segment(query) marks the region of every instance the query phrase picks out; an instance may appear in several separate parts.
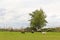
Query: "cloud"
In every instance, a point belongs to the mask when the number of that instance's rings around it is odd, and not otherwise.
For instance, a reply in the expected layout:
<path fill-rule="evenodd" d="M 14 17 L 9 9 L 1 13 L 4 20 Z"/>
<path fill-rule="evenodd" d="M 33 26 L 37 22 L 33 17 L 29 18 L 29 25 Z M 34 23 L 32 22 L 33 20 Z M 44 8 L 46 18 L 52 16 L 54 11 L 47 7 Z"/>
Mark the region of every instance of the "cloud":
<path fill-rule="evenodd" d="M 58 25 L 60 21 L 59 22 L 60 18 L 60 0 L 0 0 L 0 24 L 6 25 L 5 24 L 13 26 L 13 25 L 18 26 L 24 26 L 22 25 L 26 26 L 29 25 L 29 21 L 28 21 L 30 18 L 29 13 L 30 13 L 35 10 L 38 9 L 42 8 L 45 12 L 47 16 L 46 20 L 49 22 L 47 23 L 51 25 L 55 24 L 56 24 L 56 21 Z M 56 26 L 57 25 L 55 25 L 55 26 Z"/>

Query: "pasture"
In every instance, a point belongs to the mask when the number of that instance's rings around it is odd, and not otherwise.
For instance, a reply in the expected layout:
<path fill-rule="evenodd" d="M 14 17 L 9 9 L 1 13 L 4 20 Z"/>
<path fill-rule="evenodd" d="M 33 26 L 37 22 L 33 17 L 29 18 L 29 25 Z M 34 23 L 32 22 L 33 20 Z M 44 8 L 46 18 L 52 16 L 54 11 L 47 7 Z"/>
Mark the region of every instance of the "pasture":
<path fill-rule="evenodd" d="M 47 32 L 47 33 L 43 35 L 42 33 L 38 32 L 33 33 L 27 32 L 24 34 L 20 32 L 0 32 L 0 40 L 60 40 L 60 32 Z"/>

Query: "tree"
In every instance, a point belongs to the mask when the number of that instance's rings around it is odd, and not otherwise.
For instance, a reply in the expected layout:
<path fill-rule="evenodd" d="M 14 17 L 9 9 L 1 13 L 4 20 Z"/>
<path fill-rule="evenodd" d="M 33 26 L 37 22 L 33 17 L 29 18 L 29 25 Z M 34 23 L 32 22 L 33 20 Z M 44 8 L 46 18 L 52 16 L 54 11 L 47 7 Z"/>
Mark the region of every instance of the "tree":
<path fill-rule="evenodd" d="M 31 17 L 30 24 L 30 26 L 36 29 L 37 31 L 37 29 L 41 29 L 42 27 L 46 26 L 47 21 L 45 20 L 46 16 L 46 15 L 42 9 L 38 10 L 36 10 L 28 15 L 32 16 Z"/>

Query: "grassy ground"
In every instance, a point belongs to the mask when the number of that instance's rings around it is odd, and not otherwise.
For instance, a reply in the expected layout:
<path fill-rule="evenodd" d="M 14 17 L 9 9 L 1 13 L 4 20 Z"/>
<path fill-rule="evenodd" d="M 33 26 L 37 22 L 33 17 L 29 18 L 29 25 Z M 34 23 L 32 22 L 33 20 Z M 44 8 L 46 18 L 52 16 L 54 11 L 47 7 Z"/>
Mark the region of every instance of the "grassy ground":
<path fill-rule="evenodd" d="M 23 34 L 19 32 L 0 32 L 0 40 L 60 40 L 60 33 L 58 32 L 48 32 L 44 35 L 39 32 L 38 34 L 38 32 L 32 33 L 27 33 Z"/>

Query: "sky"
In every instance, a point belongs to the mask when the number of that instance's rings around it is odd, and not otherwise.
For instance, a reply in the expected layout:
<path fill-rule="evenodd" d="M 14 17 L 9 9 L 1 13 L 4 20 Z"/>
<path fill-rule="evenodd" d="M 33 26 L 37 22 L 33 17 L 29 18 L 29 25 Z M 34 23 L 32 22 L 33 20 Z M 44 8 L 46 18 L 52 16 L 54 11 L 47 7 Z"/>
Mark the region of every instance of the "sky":
<path fill-rule="evenodd" d="M 41 7 L 47 16 L 46 20 L 48 21 L 46 28 L 47 27 L 56 27 L 60 26 L 60 0 L 0 0 L 0 27 L 11 27 L 16 28 L 27 27 L 31 24 L 28 24 L 31 22 L 27 21 L 30 19 L 29 13 L 30 13 L 36 10 L 37 8 L 39 10 Z"/>

